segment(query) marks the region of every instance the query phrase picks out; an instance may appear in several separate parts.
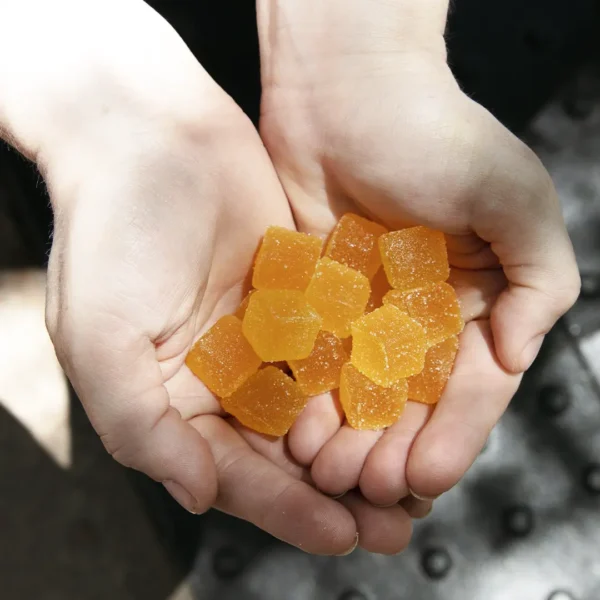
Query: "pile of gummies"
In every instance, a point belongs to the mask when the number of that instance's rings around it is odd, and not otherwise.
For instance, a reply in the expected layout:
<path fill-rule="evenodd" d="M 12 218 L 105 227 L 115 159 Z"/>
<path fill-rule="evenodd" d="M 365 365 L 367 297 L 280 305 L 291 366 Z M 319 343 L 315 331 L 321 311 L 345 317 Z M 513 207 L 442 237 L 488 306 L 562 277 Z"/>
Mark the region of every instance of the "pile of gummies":
<path fill-rule="evenodd" d="M 391 426 L 402 416 L 407 400 L 436 404 L 446 386 L 458 349 L 458 336 L 464 326 L 455 290 L 447 283 L 449 268 L 444 234 L 419 225 L 391 232 L 379 224 L 353 214 L 345 214 L 337 224 L 324 247 L 321 238 L 275 226 L 268 227 L 254 261 L 252 287 L 234 314 L 221 317 L 195 344 L 185 360 L 192 372 L 219 398 L 223 409 L 244 425 L 256 431 L 273 436 L 284 436 L 307 404 L 309 397 L 339 390 L 339 399 L 348 423 L 356 429 L 380 429 Z"/>

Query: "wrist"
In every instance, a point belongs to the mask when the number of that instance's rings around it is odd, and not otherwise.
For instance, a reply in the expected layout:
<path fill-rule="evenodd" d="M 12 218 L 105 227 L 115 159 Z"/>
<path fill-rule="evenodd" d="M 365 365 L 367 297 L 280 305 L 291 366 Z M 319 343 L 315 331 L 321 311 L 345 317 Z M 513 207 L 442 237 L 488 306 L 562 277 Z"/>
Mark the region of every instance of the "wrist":
<path fill-rule="evenodd" d="M 0 41 L 0 135 L 45 169 L 55 170 L 57 164 L 75 157 L 82 159 L 86 152 L 93 153 L 132 136 L 149 136 L 175 122 L 195 122 L 227 102 L 228 98 L 201 67 L 176 33 L 161 17 L 140 0 L 55 0 L 22 0 L 4 3 L 0 1 L 0 20 L 7 24 Z M 31 19 L 31 11 L 35 11 L 35 19 Z"/>
<path fill-rule="evenodd" d="M 449 0 L 396 0 L 392 2 L 381 0 L 332 0 L 325 2 L 318 0 L 257 0 L 258 27 L 261 53 L 261 68 L 264 88 L 273 82 L 294 84 L 301 77 L 311 77 L 313 70 L 325 79 L 327 70 L 331 67 L 331 74 L 339 77 L 346 65 L 351 69 L 354 64 L 361 63 L 359 68 L 363 68 L 365 63 L 377 67 L 400 56 L 415 54 L 427 55 L 429 59 L 442 64 L 446 63 L 446 49 L 444 36 Z"/>

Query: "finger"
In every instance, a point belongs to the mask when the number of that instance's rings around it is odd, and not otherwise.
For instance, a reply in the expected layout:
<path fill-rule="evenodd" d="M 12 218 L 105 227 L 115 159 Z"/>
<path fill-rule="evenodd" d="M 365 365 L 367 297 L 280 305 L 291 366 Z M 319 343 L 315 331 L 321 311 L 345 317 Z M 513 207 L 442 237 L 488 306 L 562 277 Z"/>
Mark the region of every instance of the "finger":
<path fill-rule="evenodd" d="M 446 235 L 446 243 L 450 265 L 462 269 L 483 269 L 500 268 L 498 258 L 491 249 L 488 243 L 472 233 L 461 235 Z"/>
<path fill-rule="evenodd" d="M 513 372 L 521 372 L 529 368 L 537 354 L 544 336 L 554 324 L 574 303 L 579 294 L 580 280 L 572 246 L 565 227 L 558 198 L 550 177 L 535 154 L 488 114 L 479 159 L 481 170 L 472 200 L 472 225 L 476 234 L 488 242 L 500 261 L 510 285 L 500 296 L 492 312 L 491 321 L 498 355 L 505 368 Z"/>
<path fill-rule="evenodd" d="M 433 501 L 429 500 L 423 500 L 416 498 L 413 496 L 408 496 L 400 501 L 400 504 L 411 518 L 416 519 L 422 519 L 429 515 L 433 507 Z"/>
<path fill-rule="evenodd" d="M 331 440 L 325 444 L 317 456 L 311 468 L 311 475 L 317 488 L 328 495 L 337 496 L 346 492 L 358 486 L 360 476 L 366 459 L 369 453 L 383 434 L 383 431 L 360 431 L 354 429 L 345 423 Z"/>
<path fill-rule="evenodd" d="M 286 473 L 268 460 L 253 451 L 243 439 L 222 419 L 210 415 L 195 418 L 191 423 L 209 441 L 217 466 L 219 489 L 216 506 L 220 510 L 251 522 L 272 535 L 307 552 L 317 554 L 344 554 L 354 546 L 356 535 L 356 524 L 350 512 L 335 501 L 321 494 L 310 486 Z"/>
<path fill-rule="evenodd" d="M 453 286 L 457 294 L 463 318 L 465 322 L 477 319 L 488 318 L 499 294 L 507 287 L 507 280 L 502 270 L 498 269 L 477 270 L 475 271 L 456 268 L 452 268 L 448 282 Z"/>
<path fill-rule="evenodd" d="M 358 528 L 358 545 L 365 550 L 376 553 L 392 555 L 401 552 L 408 546 L 412 535 L 412 523 L 410 517 L 402 507 L 398 505 L 385 508 L 378 508 L 373 506 L 368 502 L 357 492 L 351 492 L 338 500 L 354 515 Z"/>
<path fill-rule="evenodd" d="M 461 343 L 455 366 L 444 393 L 427 424 L 418 435 L 410 452 L 407 467 L 407 480 L 412 494 L 422 499 L 432 499 L 454 486 L 469 468 L 481 450 L 490 432 L 503 413 L 519 385 L 522 376 L 506 372 L 498 361 L 495 355 L 490 327 L 488 321 L 475 321 L 468 324 L 461 336 Z"/>
<path fill-rule="evenodd" d="M 271 436 L 261 434 L 251 430 L 241 424 L 234 418 L 230 418 L 226 420 L 232 428 L 244 439 L 253 450 L 265 458 L 296 479 L 304 481 L 312 485 L 312 480 L 308 471 L 296 462 L 290 453 L 286 436 L 276 438 Z"/>
<path fill-rule="evenodd" d="M 344 419 L 343 411 L 334 396 L 330 393 L 315 397 L 310 400 L 291 428 L 288 434 L 288 442 L 290 451 L 295 460 L 305 466 L 311 465 L 322 448 L 336 433 L 340 428 Z"/>
<path fill-rule="evenodd" d="M 410 450 L 418 433 L 426 423 L 432 411 L 432 407 L 420 403 L 408 402 L 400 420 L 387 430 L 368 455 L 361 473 L 359 483 L 360 489 L 365 498 L 375 506 L 388 506 L 398 503 L 400 499 L 410 495 L 406 478 L 406 468 Z"/>

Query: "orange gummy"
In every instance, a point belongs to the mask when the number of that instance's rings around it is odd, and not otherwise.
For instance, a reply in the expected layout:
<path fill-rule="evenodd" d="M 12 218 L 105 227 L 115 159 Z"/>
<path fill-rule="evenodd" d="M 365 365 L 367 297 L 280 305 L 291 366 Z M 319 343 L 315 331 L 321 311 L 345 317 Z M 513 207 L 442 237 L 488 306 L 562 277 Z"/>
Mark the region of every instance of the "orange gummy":
<path fill-rule="evenodd" d="M 313 306 L 323 319 L 322 329 L 333 333 L 342 339 L 351 335 L 351 323 L 363 314 L 370 294 L 370 285 L 368 279 L 358 271 L 325 257 L 318 262 L 314 275 L 305 292 L 307 301 Z"/>
<path fill-rule="evenodd" d="M 289 361 L 289 365 L 302 392 L 310 396 L 318 395 L 339 387 L 342 366 L 347 362 L 349 357 L 344 348 L 344 343 L 335 335 L 326 331 L 321 331 L 317 337 L 313 350 L 306 359 L 293 361 Z"/>
<path fill-rule="evenodd" d="M 439 282 L 427 285 L 423 287 L 408 291 L 394 290 L 387 293 L 383 299 L 384 304 L 391 304 L 408 313 L 410 317 L 420 323 L 424 329 L 427 346 L 430 347 L 440 343 L 446 339 L 461 332 L 465 326 L 462 318 L 457 296 L 453 287 L 445 282 Z"/>
<path fill-rule="evenodd" d="M 228 396 L 241 386 L 247 379 L 257 371 L 261 364 L 261 359 L 257 355 L 242 333 L 242 322 L 232 314 L 221 318 L 199 339 L 188 354 L 185 361 L 190 370 L 216 395 L 222 397 Z"/>
<path fill-rule="evenodd" d="M 371 280 L 381 265 L 381 260 L 377 244 L 378 237 L 387 232 L 387 228 L 352 213 L 344 214 L 331 234 L 325 250 L 325 256 L 354 269 L 360 272 Z"/>
<path fill-rule="evenodd" d="M 379 269 L 371 282 L 371 292 L 368 303 L 367 302 L 366 312 L 370 312 L 382 306 L 384 296 L 392 289 L 387 279 L 383 269 Z"/>
<path fill-rule="evenodd" d="M 421 372 L 424 366 L 426 348 L 424 331 L 421 325 L 393 305 L 387 304 L 360 318 L 352 324 L 353 344 L 351 358 L 352 364 L 362 373 L 380 386 L 390 386 L 399 380 Z"/>
<path fill-rule="evenodd" d="M 322 319 L 314 308 L 309 305 L 302 292 L 291 290 L 257 290 L 250 297 L 243 321 L 243 332 L 258 356 L 265 362 L 271 362 L 303 359 L 309 356 L 313 348 L 315 340 L 321 327 Z"/>
<path fill-rule="evenodd" d="M 251 295 L 253 294 L 255 290 L 250 290 L 244 298 L 236 310 L 234 314 L 241 320 L 243 320 Z"/>
<path fill-rule="evenodd" d="M 425 366 L 421 373 L 412 377 L 408 378 L 408 393 L 409 399 L 428 404 L 433 404 L 437 403 L 443 392 L 451 373 L 459 345 L 458 336 L 452 336 L 443 342 L 429 349 L 426 355 Z"/>
<path fill-rule="evenodd" d="M 391 426 L 399 419 L 403 412 L 407 401 L 407 392 L 408 388 L 406 379 L 401 379 L 389 387 L 381 387 L 362 374 L 350 363 L 346 363 L 342 369 L 340 387 L 340 400 L 348 422 L 354 429 L 367 429 L 376 430 Z"/>
<path fill-rule="evenodd" d="M 272 226 L 267 229 L 255 260 L 252 284 L 256 289 L 274 289 L 305 290 L 310 281 L 321 253 L 322 242 L 318 237 L 293 231 L 277 226 Z"/>
<path fill-rule="evenodd" d="M 422 286 L 429 282 L 445 281 L 449 276 L 449 266 L 445 241 L 443 233 L 419 226 L 383 234 L 379 239 L 379 246 L 383 265 L 389 282 L 396 289 L 411 289 Z"/>
<path fill-rule="evenodd" d="M 238 421 L 247 427 L 261 433 L 274 436 L 282 436 L 286 434 L 295 420 L 307 403 L 307 398 L 293 379 L 275 367 L 269 365 L 259 371 L 251 377 L 231 396 L 223 399 L 221 403 L 224 410 L 235 417 Z"/>

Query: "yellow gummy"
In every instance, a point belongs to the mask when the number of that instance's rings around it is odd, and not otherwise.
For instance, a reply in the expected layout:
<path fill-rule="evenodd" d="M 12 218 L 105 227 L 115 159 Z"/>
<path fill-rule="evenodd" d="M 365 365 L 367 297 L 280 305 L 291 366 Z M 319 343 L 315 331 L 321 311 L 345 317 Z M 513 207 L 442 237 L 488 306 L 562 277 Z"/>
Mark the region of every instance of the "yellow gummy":
<path fill-rule="evenodd" d="M 360 272 L 371 280 L 381 265 L 381 260 L 377 244 L 378 237 L 387 232 L 387 228 L 352 213 L 344 214 L 331 234 L 325 250 L 325 256 L 354 269 Z"/>
<path fill-rule="evenodd" d="M 318 335 L 311 353 L 306 359 L 293 361 L 289 361 L 289 365 L 302 392 L 310 396 L 321 394 L 339 387 L 341 368 L 348 360 L 349 356 L 344 347 L 344 343 L 336 336 L 330 332 L 322 331 Z"/>
<path fill-rule="evenodd" d="M 381 387 L 362 374 L 350 363 L 346 363 L 342 369 L 340 387 L 340 400 L 348 422 L 354 429 L 367 429 L 378 430 L 392 425 L 399 419 L 403 412 L 407 401 L 407 381 L 403 378 L 389 387 Z"/>
<path fill-rule="evenodd" d="M 429 349 L 426 355 L 425 366 L 422 372 L 415 376 L 408 378 L 408 394 L 410 399 L 427 404 L 433 404 L 437 403 L 441 396 L 452 371 L 459 344 L 458 337 L 454 336 Z"/>
<path fill-rule="evenodd" d="M 297 417 L 306 405 L 307 397 L 302 393 L 294 380 L 275 367 L 269 365 L 250 377 L 231 397 L 222 399 L 221 403 L 224 410 L 235 417 L 240 423 L 260 433 L 275 436 L 282 436 L 286 434 Z"/>
<path fill-rule="evenodd" d="M 402 379 L 418 373 L 423 369 L 426 349 L 424 332 L 421 325 L 393 305 L 387 304 L 362 317 L 353 323 L 352 328 L 353 341 L 351 359 L 352 364 L 363 374 L 379 385 L 387 387 Z"/>
<path fill-rule="evenodd" d="M 257 290 L 250 297 L 243 321 L 243 333 L 258 356 L 265 362 L 296 360 L 308 357 L 312 350 L 318 333 L 321 328 L 322 319 L 316 311 L 306 300 L 302 292 L 291 290 Z"/>
<path fill-rule="evenodd" d="M 260 367 L 261 361 L 242 333 L 242 322 L 232 314 L 221 318 L 198 340 L 186 357 L 186 364 L 195 375 L 217 396 L 225 397 L 231 394 Z"/>
<path fill-rule="evenodd" d="M 429 282 L 445 281 L 449 276 L 449 266 L 445 241 L 443 233 L 419 226 L 383 234 L 379 239 L 379 245 L 382 261 L 387 278 L 393 288 L 398 289 L 411 289 L 419 287 Z"/>
<path fill-rule="evenodd" d="M 422 325 L 425 333 L 427 346 L 430 347 L 440 343 L 451 336 L 459 334 L 464 329 L 464 322 L 462 318 L 457 296 L 453 287 L 445 282 L 438 282 L 429 284 L 419 288 L 405 291 L 393 290 L 387 293 L 383 299 L 383 304 L 392 304 L 406 312 L 414 319 Z"/>
<path fill-rule="evenodd" d="M 351 323 L 363 314 L 370 295 L 370 285 L 368 279 L 357 271 L 330 259 L 325 257 L 318 262 L 314 275 L 305 292 L 307 301 L 313 306 L 323 319 L 322 329 L 329 331 L 341 338 L 348 337 L 351 333 Z"/>
<path fill-rule="evenodd" d="M 254 266 L 252 283 L 254 287 L 261 290 L 268 289 L 286 289 L 303 291 L 309 283 L 313 274 L 322 249 L 322 241 L 315 236 L 289 230 L 281 227 L 272 226 L 267 229 L 256 258 Z"/>

